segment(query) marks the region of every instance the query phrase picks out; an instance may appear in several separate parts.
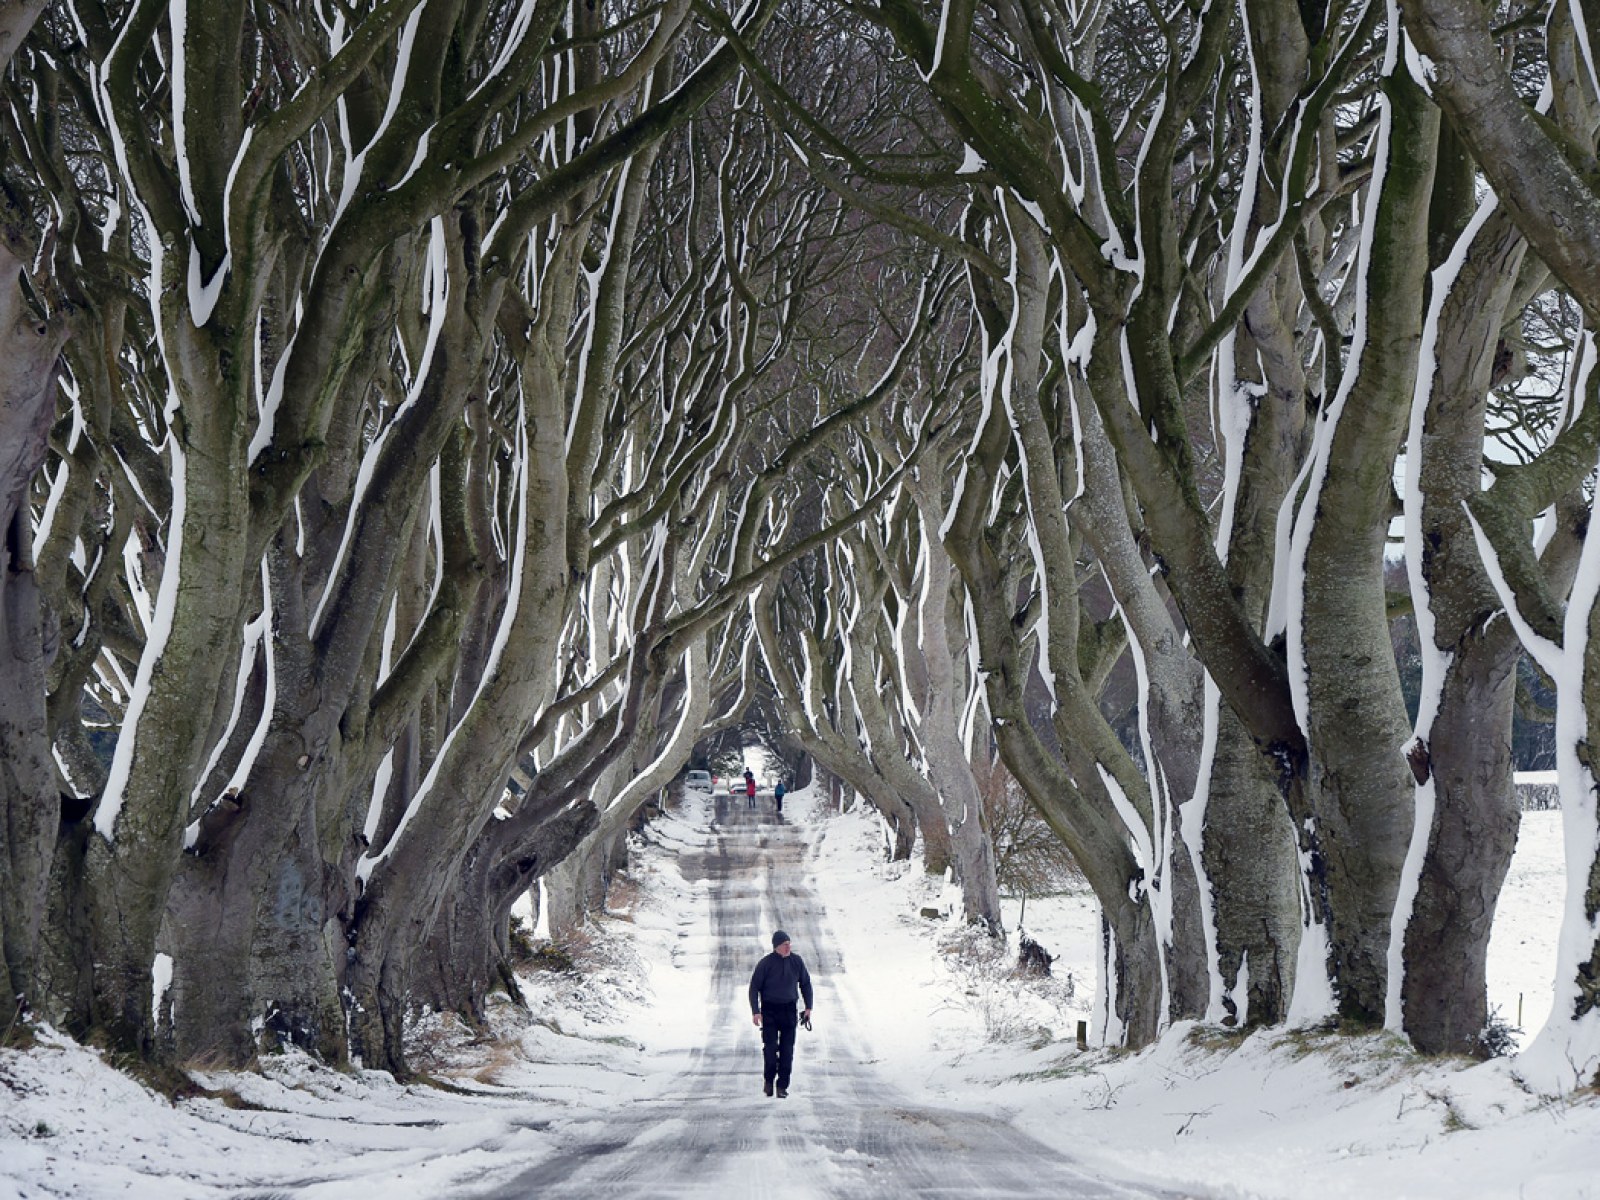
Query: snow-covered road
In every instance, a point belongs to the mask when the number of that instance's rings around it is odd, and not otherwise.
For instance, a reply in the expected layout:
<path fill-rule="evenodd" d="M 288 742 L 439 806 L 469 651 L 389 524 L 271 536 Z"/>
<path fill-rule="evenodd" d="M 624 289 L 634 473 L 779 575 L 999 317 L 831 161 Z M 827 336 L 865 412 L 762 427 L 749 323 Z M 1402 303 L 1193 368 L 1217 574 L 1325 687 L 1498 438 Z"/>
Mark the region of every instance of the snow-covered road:
<path fill-rule="evenodd" d="M 681 933 L 685 947 L 703 946 L 712 986 L 705 1043 L 688 1053 L 682 1073 L 664 1091 L 609 1113 L 602 1132 L 592 1128 L 548 1159 L 483 1195 L 500 1200 L 539 1196 L 852 1197 L 1142 1197 L 1173 1195 L 1095 1178 L 1038 1141 L 989 1115 L 913 1104 L 874 1069 L 872 1051 L 838 1020 L 853 979 L 829 929 L 833 915 L 808 882 L 805 827 L 783 822 L 765 801 L 755 813 L 724 797 L 719 798 L 704 850 L 684 852 L 678 862 L 687 880 L 703 880 L 710 897 L 712 937 Z M 774 929 L 785 928 L 811 970 L 816 991 L 815 1033 L 800 1033 L 790 1097 L 782 1101 L 762 1096 L 759 1052 L 745 999 L 749 975 Z M 908 995 L 907 1021 L 927 1009 Z"/>

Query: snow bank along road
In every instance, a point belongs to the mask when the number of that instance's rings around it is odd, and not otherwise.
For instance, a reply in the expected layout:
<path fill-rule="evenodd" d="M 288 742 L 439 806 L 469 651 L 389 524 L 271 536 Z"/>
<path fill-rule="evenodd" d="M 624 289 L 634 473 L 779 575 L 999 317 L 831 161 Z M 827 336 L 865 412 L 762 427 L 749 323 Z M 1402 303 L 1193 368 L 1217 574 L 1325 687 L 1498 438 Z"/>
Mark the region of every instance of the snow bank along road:
<path fill-rule="evenodd" d="M 806 846 L 801 829 L 772 814 L 769 802 L 750 812 L 742 801 L 719 797 L 703 852 L 686 854 L 681 865 L 686 878 L 708 882 L 712 909 L 710 1030 L 683 1073 L 660 1095 L 612 1112 L 603 1134 L 570 1145 L 486 1195 L 501 1200 L 537 1197 L 889 1197 L 1126 1198 L 1176 1195 L 1093 1177 L 1044 1145 L 1002 1122 L 976 1113 L 912 1105 L 873 1072 L 870 1053 L 839 1023 L 840 995 L 852 986 L 848 965 L 831 948 L 830 921 L 847 920 L 847 914 L 830 914 L 805 880 Z M 809 966 L 816 991 L 815 1033 L 800 1032 L 791 1095 L 783 1101 L 762 1096 L 759 1050 L 746 999 L 750 973 L 778 927 L 786 929 Z M 927 1005 L 907 1002 L 908 1020 Z"/>

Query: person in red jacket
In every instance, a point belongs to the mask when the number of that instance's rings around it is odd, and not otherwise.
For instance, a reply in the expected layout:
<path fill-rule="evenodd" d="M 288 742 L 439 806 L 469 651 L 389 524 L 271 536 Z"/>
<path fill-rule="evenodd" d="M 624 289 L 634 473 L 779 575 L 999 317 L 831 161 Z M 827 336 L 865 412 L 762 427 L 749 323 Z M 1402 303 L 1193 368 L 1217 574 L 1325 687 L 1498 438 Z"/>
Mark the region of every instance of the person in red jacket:
<path fill-rule="evenodd" d="M 800 956 L 792 952 L 789 935 L 780 929 L 772 935 L 773 952 L 762 958 L 756 967 L 749 986 L 749 997 L 754 1025 L 762 1031 L 765 1096 L 786 1098 L 791 1077 L 797 1026 L 803 1020 L 809 1028 L 814 993 L 808 971 Z M 803 996 L 804 1010 L 799 1012 L 799 1003 Z"/>
<path fill-rule="evenodd" d="M 756 781 L 752 770 L 747 767 L 745 774 L 745 785 L 749 808 L 754 809 L 756 804 Z"/>

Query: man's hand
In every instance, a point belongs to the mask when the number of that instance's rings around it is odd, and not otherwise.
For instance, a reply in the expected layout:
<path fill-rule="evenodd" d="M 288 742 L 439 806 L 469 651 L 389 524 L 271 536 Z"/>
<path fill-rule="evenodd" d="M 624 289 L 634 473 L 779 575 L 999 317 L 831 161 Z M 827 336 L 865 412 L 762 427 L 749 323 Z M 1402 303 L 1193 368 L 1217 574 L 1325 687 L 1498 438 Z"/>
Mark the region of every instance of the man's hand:
<path fill-rule="evenodd" d="M 758 1028 L 762 1026 L 762 1015 L 758 1012 L 752 1014 L 752 1019 L 754 1026 L 758 1027 Z"/>
<path fill-rule="evenodd" d="M 803 1020 L 809 1021 L 811 1017 L 811 1009 L 808 1008 L 803 1011 L 802 1016 Z"/>

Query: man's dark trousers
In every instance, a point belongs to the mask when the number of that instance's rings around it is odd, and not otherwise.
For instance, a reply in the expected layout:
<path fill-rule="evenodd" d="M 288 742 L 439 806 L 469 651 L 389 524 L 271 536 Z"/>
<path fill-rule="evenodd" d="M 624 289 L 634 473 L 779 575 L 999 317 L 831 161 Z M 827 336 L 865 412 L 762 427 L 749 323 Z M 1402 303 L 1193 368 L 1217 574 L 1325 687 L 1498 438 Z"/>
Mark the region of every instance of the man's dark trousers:
<path fill-rule="evenodd" d="M 790 1081 L 798 1022 L 798 1004 L 776 1004 L 762 1001 L 762 1038 L 764 1058 L 764 1082 L 774 1083 L 778 1089 L 787 1089 Z"/>

